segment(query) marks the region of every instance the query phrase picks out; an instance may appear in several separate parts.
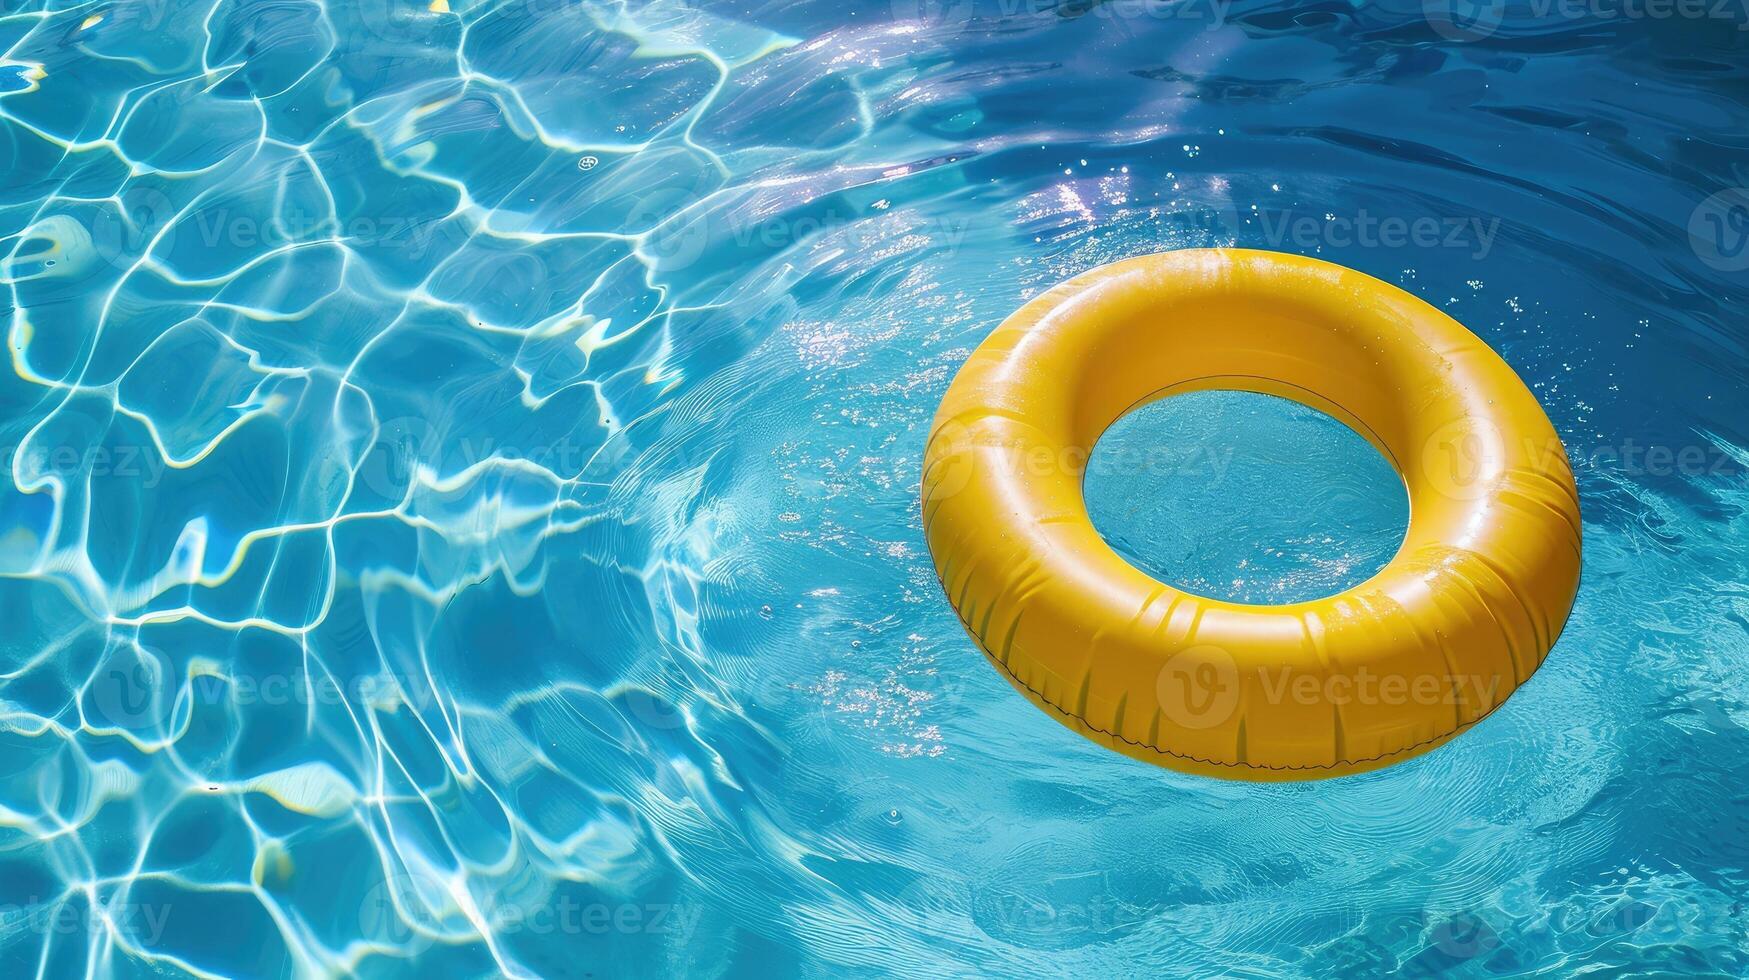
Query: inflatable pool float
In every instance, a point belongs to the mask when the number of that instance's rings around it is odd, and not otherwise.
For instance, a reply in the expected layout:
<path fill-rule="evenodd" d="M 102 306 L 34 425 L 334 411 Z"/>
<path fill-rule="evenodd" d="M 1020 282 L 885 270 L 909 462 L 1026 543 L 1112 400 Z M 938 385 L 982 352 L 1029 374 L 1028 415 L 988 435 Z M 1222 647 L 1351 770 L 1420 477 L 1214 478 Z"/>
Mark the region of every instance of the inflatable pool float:
<path fill-rule="evenodd" d="M 939 579 L 967 631 L 1013 687 L 1066 726 L 1121 753 L 1179 771 L 1248 780 L 1311 779 L 1376 769 L 1431 750 L 1487 717 L 1538 668 L 1564 626 L 1579 584 L 1581 529 L 1576 486 L 1560 439 L 1534 397 L 1500 357 L 1456 321 L 1400 289 L 1346 268 L 1309 258 L 1251 250 L 1184 250 L 1118 262 L 1070 279 L 1025 305 L 976 348 L 951 385 L 930 431 L 922 478 L 923 526 Z M 1411 519 L 1400 551 L 1375 577 L 1327 599 L 1273 606 L 1217 601 L 1161 583 L 1122 560 L 1093 527 L 1081 492 L 1085 461 L 1104 429 L 1127 412 L 1161 397 L 1203 389 L 1236 389 L 1282 396 L 1323 411 L 1353 427 L 1391 461 L 1407 485 Z"/>

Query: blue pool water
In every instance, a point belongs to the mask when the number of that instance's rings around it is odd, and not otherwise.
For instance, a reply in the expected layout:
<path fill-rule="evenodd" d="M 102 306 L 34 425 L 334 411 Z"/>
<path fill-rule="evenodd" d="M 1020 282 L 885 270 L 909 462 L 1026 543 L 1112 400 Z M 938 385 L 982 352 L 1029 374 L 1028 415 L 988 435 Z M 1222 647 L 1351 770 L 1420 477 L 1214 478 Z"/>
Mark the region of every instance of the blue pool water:
<path fill-rule="evenodd" d="M 1037 0 L 506 0 L 18 0 L 0 12 L 0 282 L 9 364 L 0 385 L 0 958 L 5 976 L 1287 975 L 1715 974 L 1749 971 L 1749 395 L 1748 19 L 1739 4 L 1552 3 Z M 1539 396 L 1575 458 L 1585 517 L 1585 581 L 1567 631 L 1542 670 L 1486 723 L 1429 756 L 1347 780 L 1262 786 L 1180 777 L 1080 740 L 1020 699 L 981 659 L 940 594 L 919 528 L 917 474 L 928 420 L 958 365 L 1003 316 L 1056 281 L 1111 260 L 1168 248 L 1234 244 L 1316 254 L 1398 284 L 1457 316 L 1501 352 Z M 1115 545 L 1174 581 L 1259 602 L 1336 590 L 1389 558 L 1406 506 L 1365 446 L 1328 419 L 1215 394 L 1124 423 L 1099 453 L 1172 448 L 1165 462 L 1094 472 L 1090 505 Z"/>

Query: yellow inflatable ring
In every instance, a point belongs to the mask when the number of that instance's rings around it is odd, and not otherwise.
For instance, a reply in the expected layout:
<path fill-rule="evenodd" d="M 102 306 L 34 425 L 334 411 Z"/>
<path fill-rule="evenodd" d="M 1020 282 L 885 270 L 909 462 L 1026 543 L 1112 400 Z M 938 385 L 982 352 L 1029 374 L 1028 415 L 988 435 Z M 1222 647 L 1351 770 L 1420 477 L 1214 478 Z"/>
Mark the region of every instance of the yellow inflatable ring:
<path fill-rule="evenodd" d="M 1309 258 L 1251 250 L 1184 250 L 1118 262 L 1073 278 L 1025 305 L 976 348 L 948 390 L 931 430 L 922 477 L 923 523 L 939 579 L 967 631 L 1018 691 L 1068 727 L 1121 753 L 1176 770 L 1232 778 L 1279 781 L 1336 776 L 1379 768 L 1433 749 L 1486 717 L 1538 668 L 1565 624 L 1579 585 L 1581 528 L 1576 486 L 1561 442 L 1535 398 L 1500 357 L 1456 321 L 1400 289 L 1349 269 Z M 1402 548 L 1378 575 L 1327 599 L 1279 606 L 1246 605 L 1192 595 L 1153 579 L 1119 558 L 1091 524 L 1080 485 L 1088 454 L 1105 428 L 1129 411 L 1161 397 L 1202 389 L 1238 389 L 1284 396 L 1342 419 L 1388 457 L 1407 484 L 1411 515 Z"/>

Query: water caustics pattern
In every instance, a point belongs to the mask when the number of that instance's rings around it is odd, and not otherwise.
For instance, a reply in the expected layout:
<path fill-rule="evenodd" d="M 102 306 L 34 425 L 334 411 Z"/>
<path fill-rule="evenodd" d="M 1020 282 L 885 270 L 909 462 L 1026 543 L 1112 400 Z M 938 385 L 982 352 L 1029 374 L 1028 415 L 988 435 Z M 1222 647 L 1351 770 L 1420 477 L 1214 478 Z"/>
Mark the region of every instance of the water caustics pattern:
<path fill-rule="evenodd" d="M 1741 17 L 1665 18 L 1512 9 L 1459 28 L 1414 3 L 598 2 L 592 0 L 13 0 L 0 13 L 0 292 L 9 366 L 0 389 L 0 970 L 8 976 L 1297 975 L 1744 972 L 1749 871 L 1749 454 L 1745 260 L 1749 38 Z M 926 425 L 957 364 L 1005 314 L 1059 279 L 1130 254 L 1214 243 L 1306 251 L 1371 272 L 1447 308 L 1501 351 L 1543 400 L 1578 466 L 1586 520 L 1586 578 L 1571 625 L 1541 672 L 1485 725 L 1424 759 L 1332 783 L 1251 787 L 1159 772 L 1082 742 L 1012 694 L 960 632 L 923 551 L 915 493 Z M 1378 567 L 1393 543 L 1377 534 L 1293 568 Z M 1381 240 L 1385 219 L 1438 221 L 1432 238 Z M 1307 429 L 1305 459 L 1324 459 L 1340 437 Z"/>

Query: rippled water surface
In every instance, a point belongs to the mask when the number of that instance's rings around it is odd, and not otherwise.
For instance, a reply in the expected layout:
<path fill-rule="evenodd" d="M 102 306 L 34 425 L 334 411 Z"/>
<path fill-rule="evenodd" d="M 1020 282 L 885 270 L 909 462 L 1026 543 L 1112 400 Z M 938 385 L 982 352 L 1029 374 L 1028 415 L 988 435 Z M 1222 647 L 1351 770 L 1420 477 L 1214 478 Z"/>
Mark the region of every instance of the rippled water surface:
<path fill-rule="evenodd" d="M 1654 18 L 1632 3 L 1424 11 L 1419 2 L 1234 2 L 383 0 L 7 1 L 0 14 L 0 291 L 10 367 L 0 381 L 0 958 L 5 976 L 1008 975 L 1743 974 L 1749 883 L 1749 351 L 1749 33 L 1738 5 Z M 1543 669 L 1498 713 L 1442 750 L 1383 771 L 1322 783 L 1257 786 L 1178 776 L 1106 753 L 1023 702 L 980 658 L 938 590 L 915 503 L 925 427 L 956 368 L 1002 317 L 1049 285 L 1104 262 L 1168 248 L 1230 244 L 1321 255 L 1406 287 L 1481 333 L 1538 393 L 1576 460 L 1585 511 L 1585 579 L 1570 625 Z M 1249 525 L 1178 472 L 1132 472 L 1093 493 L 1107 533 L 1189 580 L 1227 581 L 1266 527 L 1276 556 L 1236 589 L 1321 588 L 1390 557 L 1404 504 L 1351 467 L 1349 434 L 1319 420 L 1226 410 L 1218 397 L 1180 407 L 1176 425 L 1210 447 L 1282 445 L 1300 492 L 1269 496 L 1267 458 L 1207 475 L 1277 510 Z M 1291 534 L 1297 512 L 1329 537 Z"/>

